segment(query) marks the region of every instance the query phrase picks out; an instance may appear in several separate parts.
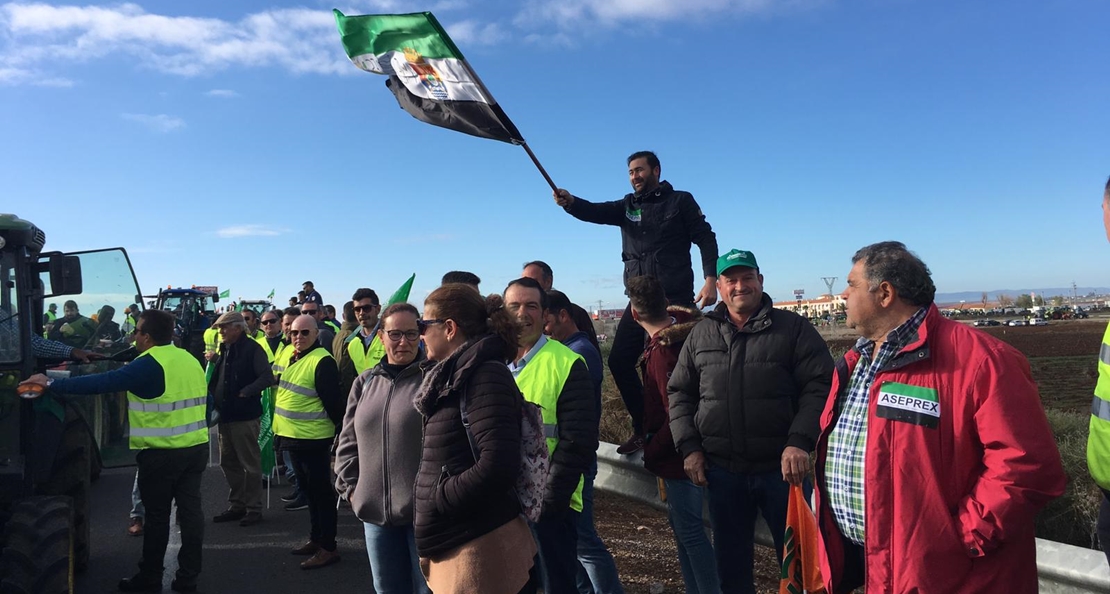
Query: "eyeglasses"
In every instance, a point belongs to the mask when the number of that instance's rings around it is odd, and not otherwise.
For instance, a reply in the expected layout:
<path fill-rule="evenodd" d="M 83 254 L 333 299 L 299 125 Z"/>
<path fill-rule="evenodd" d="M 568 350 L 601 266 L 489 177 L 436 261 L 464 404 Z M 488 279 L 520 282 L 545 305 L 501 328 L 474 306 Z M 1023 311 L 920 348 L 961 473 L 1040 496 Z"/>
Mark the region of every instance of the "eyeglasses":
<path fill-rule="evenodd" d="M 429 326 L 438 324 L 442 324 L 447 320 L 443 319 L 428 319 L 426 320 L 418 320 L 417 322 L 419 335 L 423 336 L 427 331 Z"/>
<path fill-rule="evenodd" d="M 291 337 L 295 337 L 299 336 L 308 337 L 312 331 L 311 329 L 304 329 L 302 330 L 289 330 L 288 333 Z"/>
<path fill-rule="evenodd" d="M 278 320 L 274 319 L 271 319 L 267 320 L 261 320 L 261 324 L 266 325 L 274 324 L 278 323 Z"/>
<path fill-rule="evenodd" d="M 370 311 L 380 306 L 375 304 L 373 305 L 356 306 L 352 309 L 356 312 Z"/>
<path fill-rule="evenodd" d="M 313 315 L 314 315 L 320 310 L 316 309 L 311 309 L 313 310 L 306 309 L 302 309 L 302 314 Z"/>
<path fill-rule="evenodd" d="M 393 330 L 385 332 L 386 336 L 393 342 L 400 342 L 403 337 L 410 342 L 414 342 L 418 340 L 421 334 L 419 330 L 400 331 L 402 330 Z"/>

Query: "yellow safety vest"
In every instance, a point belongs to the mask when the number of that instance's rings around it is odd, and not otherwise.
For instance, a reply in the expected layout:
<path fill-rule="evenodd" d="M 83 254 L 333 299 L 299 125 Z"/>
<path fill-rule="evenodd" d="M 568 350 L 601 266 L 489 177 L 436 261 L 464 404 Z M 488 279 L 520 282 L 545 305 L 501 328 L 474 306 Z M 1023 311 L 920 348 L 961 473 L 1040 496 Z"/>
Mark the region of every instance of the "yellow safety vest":
<path fill-rule="evenodd" d="M 271 366 L 275 376 L 280 376 L 288 366 L 292 356 L 295 350 L 292 344 L 287 343 L 283 340 L 274 354 L 274 359 Z"/>
<path fill-rule="evenodd" d="M 516 377 L 517 384 L 525 399 L 541 407 L 546 439 L 550 454 L 554 453 L 560 441 L 557 429 L 557 402 L 574 363 L 584 358 L 557 341 L 548 339 L 544 345 L 527 364 Z M 583 508 L 582 493 L 584 485 L 584 477 L 580 477 L 579 483 L 571 498 L 570 506 L 573 510 L 581 512 Z"/>
<path fill-rule="evenodd" d="M 46 319 L 46 323 L 44 325 L 43 336 L 47 338 L 50 328 L 53 323 L 57 318 L 56 314 L 49 311 L 49 310 L 45 312 Z"/>
<path fill-rule="evenodd" d="M 210 327 L 204 330 L 203 337 L 206 352 L 217 352 L 220 339 L 219 330 L 215 327 Z"/>
<path fill-rule="evenodd" d="M 333 321 L 326 319 L 324 323 L 332 329 L 333 333 L 338 333 L 341 331 L 341 327 Z M 326 347 L 329 345 L 325 345 Z"/>
<path fill-rule="evenodd" d="M 195 357 L 186 351 L 171 345 L 151 347 L 139 356 L 151 356 L 163 368 L 165 387 L 163 394 L 153 399 L 143 399 L 128 391 L 128 415 L 130 426 L 129 444 L 131 449 L 180 449 L 209 442 L 209 435 L 206 419 L 207 388 L 204 372 Z"/>
<path fill-rule="evenodd" d="M 1087 448 L 1087 459 L 1090 475 L 1101 488 L 1110 490 L 1110 325 L 1108 325 L 1103 337 L 1098 363 L 1098 380 L 1094 391 Z"/>
<path fill-rule="evenodd" d="M 254 337 L 255 342 L 259 344 L 267 355 L 268 361 L 272 366 L 275 361 L 276 352 L 270 349 L 269 343 L 264 333 L 258 337 Z M 279 342 L 278 352 L 281 351 L 282 344 Z"/>
<path fill-rule="evenodd" d="M 385 352 L 384 346 L 379 339 L 377 335 L 374 336 L 369 346 L 365 346 L 363 342 L 362 335 L 357 331 L 351 334 L 347 345 L 347 349 L 357 374 L 359 374 L 377 365 L 384 356 Z"/>
<path fill-rule="evenodd" d="M 300 439 L 329 439 L 335 436 L 335 426 L 328 416 L 316 390 L 315 381 L 315 371 L 321 360 L 333 357 L 325 348 L 315 348 L 300 359 L 287 366 L 279 381 L 275 404 L 273 427 L 275 434 L 285 437 Z M 295 350 L 290 346 L 289 351 Z"/>

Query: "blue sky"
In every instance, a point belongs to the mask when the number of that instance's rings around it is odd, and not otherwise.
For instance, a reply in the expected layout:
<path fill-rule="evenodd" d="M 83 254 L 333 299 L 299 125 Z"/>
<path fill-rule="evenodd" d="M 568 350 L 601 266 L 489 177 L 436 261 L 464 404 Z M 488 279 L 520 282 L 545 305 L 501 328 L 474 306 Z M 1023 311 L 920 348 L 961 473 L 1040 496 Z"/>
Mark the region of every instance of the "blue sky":
<path fill-rule="evenodd" d="M 663 178 L 694 194 L 717 233 L 722 252 L 734 247 L 756 252 L 771 296 L 788 300 L 796 288 L 813 297 L 825 291 L 821 276 L 836 276 L 841 291 L 853 251 L 876 240 L 901 239 L 930 265 L 940 292 L 1028 287 L 1109 285 L 1099 203 L 1110 166 L 1110 34 L 1110 5 L 1096 0 L 966 3 L 907 0 L 570 0 L 317 3 L 201 2 L 184 3 L 0 4 L 0 208 L 38 223 L 58 250 L 121 245 L 128 249 L 144 292 L 170 285 L 215 284 L 249 300 L 276 290 L 281 302 L 311 278 L 329 303 L 342 304 L 358 286 L 370 286 L 386 297 L 413 271 L 417 304 L 448 269 L 468 269 L 482 277 L 484 292 L 500 291 L 527 260 L 543 259 L 555 267 L 556 285 L 584 306 L 623 306 L 619 230 L 578 222 L 562 212 L 521 148 L 424 125 L 401 111 L 381 78 L 358 70 L 344 56 L 329 9 L 358 14 L 433 10 L 559 185 L 591 201 L 614 200 L 629 191 L 624 157 L 636 150 L 655 149 L 662 161 Z"/>

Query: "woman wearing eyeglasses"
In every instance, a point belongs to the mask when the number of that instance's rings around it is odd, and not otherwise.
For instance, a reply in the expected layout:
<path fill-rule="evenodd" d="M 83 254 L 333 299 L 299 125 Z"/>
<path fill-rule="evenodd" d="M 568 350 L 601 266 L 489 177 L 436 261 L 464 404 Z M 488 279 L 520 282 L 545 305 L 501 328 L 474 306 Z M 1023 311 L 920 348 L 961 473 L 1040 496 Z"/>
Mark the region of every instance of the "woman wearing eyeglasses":
<path fill-rule="evenodd" d="M 415 488 L 415 536 L 422 569 L 433 592 L 437 594 L 469 593 L 514 594 L 526 586 L 536 547 L 513 489 L 520 467 L 522 397 L 505 363 L 516 354 L 518 326 L 505 310 L 488 303 L 467 284 L 447 284 L 433 291 L 425 301 L 422 332 L 429 362 L 415 405 L 424 418 L 424 440 Z M 460 411 L 460 398 L 465 398 L 470 430 L 464 426 Z"/>
<path fill-rule="evenodd" d="M 418 313 L 415 307 L 407 303 L 390 305 L 382 314 L 378 338 L 384 346 L 386 356 L 375 366 L 365 371 L 353 381 L 335 458 L 336 490 L 350 502 L 355 515 L 365 524 L 365 536 L 375 591 L 379 594 L 425 594 L 430 592 L 420 570 L 413 533 L 413 489 L 420 458 L 422 419 L 411 403 L 421 384 L 422 376 L 419 364 L 425 359 L 419 347 Z"/>

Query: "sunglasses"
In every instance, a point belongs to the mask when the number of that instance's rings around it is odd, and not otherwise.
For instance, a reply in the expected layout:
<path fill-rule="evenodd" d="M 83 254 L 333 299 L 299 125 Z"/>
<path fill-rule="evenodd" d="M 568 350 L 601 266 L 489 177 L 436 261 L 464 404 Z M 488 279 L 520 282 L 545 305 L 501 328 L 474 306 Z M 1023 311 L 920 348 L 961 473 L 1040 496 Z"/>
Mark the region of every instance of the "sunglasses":
<path fill-rule="evenodd" d="M 274 324 L 278 323 L 278 320 L 274 319 L 271 319 L 267 320 L 261 320 L 261 324 L 266 325 Z"/>
<path fill-rule="evenodd" d="M 426 320 L 418 320 L 417 323 L 419 335 L 424 336 L 429 326 L 438 324 L 442 324 L 447 320 L 443 319 L 428 319 Z"/>
<path fill-rule="evenodd" d="M 385 331 L 386 336 L 393 342 L 400 342 L 403 337 L 410 342 L 414 342 L 418 340 L 421 334 L 419 330 L 402 331 L 400 330 Z"/>
<path fill-rule="evenodd" d="M 380 306 L 378 305 L 365 305 L 363 306 L 356 306 L 352 309 L 356 312 L 370 311 Z"/>
<path fill-rule="evenodd" d="M 312 331 L 311 329 L 304 329 L 302 330 L 291 330 L 287 333 L 292 337 L 296 337 L 299 336 L 308 337 Z"/>
<path fill-rule="evenodd" d="M 320 310 L 316 309 L 302 309 L 302 314 L 313 315 L 315 314 Z"/>

